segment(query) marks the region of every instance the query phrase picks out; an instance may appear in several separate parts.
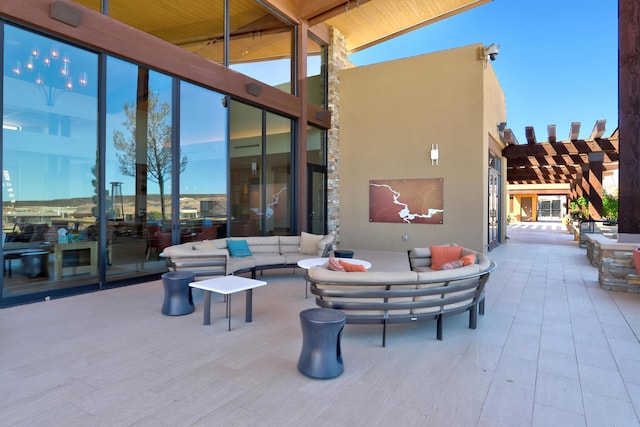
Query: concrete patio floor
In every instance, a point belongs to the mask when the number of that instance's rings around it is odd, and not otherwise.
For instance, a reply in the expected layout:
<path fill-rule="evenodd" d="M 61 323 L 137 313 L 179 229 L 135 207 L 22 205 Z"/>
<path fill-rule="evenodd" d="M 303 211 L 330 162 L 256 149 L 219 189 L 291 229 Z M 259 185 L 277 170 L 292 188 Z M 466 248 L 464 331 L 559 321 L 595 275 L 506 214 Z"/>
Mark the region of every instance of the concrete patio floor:
<path fill-rule="evenodd" d="M 202 326 L 202 294 L 195 293 L 196 311 L 190 315 L 171 317 L 160 314 L 164 289 L 159 281 L 0 310 L 0 425 L 5 426 L 421 426 L 640 426 L 640 295 L 606 292 L 598 286 L 596 269 L 589 264 L 585 253 L 559 223 L 510 224 L 507 243 L 488 253 L 499 265 L 487 284 L 485 316 L 480 316 L 477 330 L 468 329 L 467 314 L 445 319 L 443 341 L 436 341 L 435 321 L 389 326 L 386 349 L 381 346 L 382 326 L 346 325 L 342 338 L 345 373 L 332 380 L 313 380 L 297 372 L 296 365 L 301 347 L 299 311 L 315 306 L 312 297 L 305 298 L 303 271 L 282 270 L 264 272 L 268 285 L 253 291 L 253 323 L 244 323 L 244 296 L 233 296 L 231 332 L 227 328 L 222 299 L 212 304 L 212 326 Z M 406 254 L 356 250 L 356 257 L 370 260 L 377 271 L 408 269 Z"/>

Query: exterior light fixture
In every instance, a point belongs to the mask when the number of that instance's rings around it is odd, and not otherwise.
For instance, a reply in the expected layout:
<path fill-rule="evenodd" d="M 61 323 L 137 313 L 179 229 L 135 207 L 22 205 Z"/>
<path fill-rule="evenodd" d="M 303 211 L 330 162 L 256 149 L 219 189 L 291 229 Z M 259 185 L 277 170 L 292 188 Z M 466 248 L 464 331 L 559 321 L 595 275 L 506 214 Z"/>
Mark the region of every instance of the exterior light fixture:
<path fill-rule="evenodd" d="M 439 148 L 438 144 L 432 144 L 430 154 L 431 164 L 434 165 L 438 165 L 439 163 Z"/>

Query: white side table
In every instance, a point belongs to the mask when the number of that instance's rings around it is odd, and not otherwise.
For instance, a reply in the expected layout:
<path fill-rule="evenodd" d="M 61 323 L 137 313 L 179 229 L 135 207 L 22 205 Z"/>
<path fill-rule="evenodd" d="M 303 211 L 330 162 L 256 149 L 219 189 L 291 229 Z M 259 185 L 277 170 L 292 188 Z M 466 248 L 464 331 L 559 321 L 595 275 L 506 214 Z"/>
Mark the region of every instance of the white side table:
<path fill-rule="evenodd" d="M 211 292 L 222 294 L 227 296 L 226 301 L 226 315 L 228 319 L 228 330 L 230 330 L 231 317 L 230 313 L 231 307 L 231 294 L 242 291 L 246 291 L 246 311 L 245 322 L 252 322 L 252 290 L 257 287 L 265 286 L 268 282 L 230 275 L 189 283 L 190 287 L 201 289 L 205 291 L 204 296 L 204 304 L 203 325 L 211 325 L 210 316 Z"/>

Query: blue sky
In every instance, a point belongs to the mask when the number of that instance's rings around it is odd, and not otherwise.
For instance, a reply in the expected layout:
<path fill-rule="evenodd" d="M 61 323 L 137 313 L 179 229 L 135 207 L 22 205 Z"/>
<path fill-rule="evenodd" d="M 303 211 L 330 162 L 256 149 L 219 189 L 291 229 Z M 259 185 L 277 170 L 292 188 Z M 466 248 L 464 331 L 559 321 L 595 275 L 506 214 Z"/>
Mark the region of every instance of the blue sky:
<path fill-rule="evenodd" d="M 351 55 L 350 60 L 359 66 L 434 52 L 477 43 L 488 45 L 495 43 L 500 46 L 500 53 L 492 65 L 505 95 L 507 110 L 507 123 L 520 143 L 526 143 L 525 126 L 533 126 L 539 142 L 547 141 L 547 125 L 557 124 L 557 136 L 560 141 L 568 139 L 571 122 L 581 122 L 580 138 L 588 138 L 597 119 L 607 120 L 606 136 L 610 136 L 618 126 L 618 2 L 613 0 L 495 0 L 468 11 Z"/>

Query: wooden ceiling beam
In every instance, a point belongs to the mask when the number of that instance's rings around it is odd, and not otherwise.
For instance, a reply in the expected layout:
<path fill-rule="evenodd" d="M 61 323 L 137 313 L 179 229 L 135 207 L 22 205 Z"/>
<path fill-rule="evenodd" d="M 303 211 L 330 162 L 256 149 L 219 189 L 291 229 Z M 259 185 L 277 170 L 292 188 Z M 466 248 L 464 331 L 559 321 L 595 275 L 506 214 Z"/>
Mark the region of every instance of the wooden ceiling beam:
<path fill-rule="evenodd" d="M 316 25 L 317 23 L 324 22 L 336 16 L 346 13 L 350 10 L 361 6 L 372 0 L 315 0 L 313 1 L 304 1 L 305 6 L 301 12 L 301 18 L 307 20 L 310 26 Z"/>

